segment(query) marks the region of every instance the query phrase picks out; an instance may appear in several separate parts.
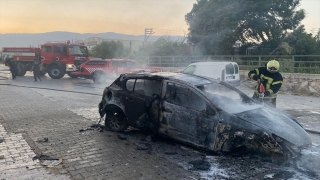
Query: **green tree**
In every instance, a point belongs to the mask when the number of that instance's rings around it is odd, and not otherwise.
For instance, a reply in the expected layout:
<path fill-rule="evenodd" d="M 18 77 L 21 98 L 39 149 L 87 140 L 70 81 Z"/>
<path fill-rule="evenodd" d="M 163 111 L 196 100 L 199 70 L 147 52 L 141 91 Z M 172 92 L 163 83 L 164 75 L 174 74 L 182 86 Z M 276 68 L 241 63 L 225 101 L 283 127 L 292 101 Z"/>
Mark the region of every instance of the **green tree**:
<path fill-rule="evenodd" d="M 146 44 L 143 48 L 142 46 L 137 53 L 137 56 L 174 56 L 181 55 L 185 54 L 185 50 L 188 45 L 182 40 L 183 41 L 179 40 L 174 41 L 169 37 L 162 37 L 155 41 L 156 42 Z"/>
<path fill-rule="evenodd" d="M 131 50 L 123 45 L 124 44 L 118 41 L 103 41 L 102 43 L 96 46 L 91 50 L 90 55 L 93 57 L 105 59 L 120 58 L 132 58 L 133 54 Z"/>
<path fill-rule="evenodd" d="M 313 36 L 310 32 L 309 34 L 305 32 L 305 29 L 303 25 L 297 28 L 292 32 L 287 34 L 287 36 L 282 39 L 281 40 L 276 42 L 272 41 L 265 42 L 255 46 L 257 46 L 257 49 L 252 53 L 250 54 L 263 54 L 284 55 L 290 55 L 288 54 L 297 55 L 312 55 L 319 54 L 319 47 L 317 39 L 317 36 Z"/>
<path fill-rule="evenodd" d="M 299 55 L 312 55 L 317 54 L 318 49 L 317 46 L 317 38 L 312 35 L 311 33 L 309 34 L 305 32 L 305 29 L 303 25 L 296 29 L 285 38 L 284 39 L 283 41 L 288 43 L 293 49 L 292 54 Z"/>
<path fill-rule="evenodd" d="M 255 42 L 259 44 L 268 43 L 276 48 L 286 34 L 287 30 L 294 30 L 304 18 L 305 16 L 304 10 L 296 10 L 300 3 L 300 0 L 216 0 L 197 0 L 192 9 L 185 17 L 186 21 L 189 26 L 189 33 L 188 37 L 189 41 L 197 45 L 199 45 L 203 53 L 212 55 L 217 54 L 229 54 L 233 52 L 232 46 L 236 40 L 240 40 L 244 44 L 251 42 Z"/>
<path fill-rule="evenodd" d="M 320 55 L 320 28 L 316 36 L 317 46 L 317 50 L 316 54 L 319 55 Z"/>

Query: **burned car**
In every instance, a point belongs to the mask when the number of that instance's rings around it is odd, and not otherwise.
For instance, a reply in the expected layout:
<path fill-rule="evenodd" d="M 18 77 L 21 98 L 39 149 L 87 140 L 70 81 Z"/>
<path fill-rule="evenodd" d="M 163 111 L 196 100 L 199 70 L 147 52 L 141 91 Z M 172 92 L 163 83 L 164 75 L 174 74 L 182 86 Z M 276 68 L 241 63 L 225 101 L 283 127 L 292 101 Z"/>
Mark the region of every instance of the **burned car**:
<path fill-rule="evenodd" d="M 104 90 L 102 100 L 99 105 L 100 115 L 105 116 L 105 126 L 112 131 L 124 131 L 129 126 L 137 128 L 146 128 L 156 135 L 164 136 L 215 152 L 229 152 L 242 148 L 266 153 L 272 156 L 294 154 L 301 149 L 311 145 L 311 140 L 307 133 L 296 120 L 282 112 L 274 108 L 265 106 L 261 103 L 254 100 L 239 90 L 223 82 L 218 81 L 209 78 L 180 73 L 175 73 L 158 72 L 156 73 L 139 73 L 123 74 Z"/>

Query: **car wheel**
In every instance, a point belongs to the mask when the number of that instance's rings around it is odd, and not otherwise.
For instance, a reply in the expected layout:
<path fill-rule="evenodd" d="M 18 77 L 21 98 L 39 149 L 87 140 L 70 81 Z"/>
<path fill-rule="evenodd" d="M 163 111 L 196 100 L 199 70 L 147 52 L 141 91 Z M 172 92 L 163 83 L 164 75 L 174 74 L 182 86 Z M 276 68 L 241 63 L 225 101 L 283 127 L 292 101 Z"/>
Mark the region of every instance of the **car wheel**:
<path fill-rule="evenodd" d="M 97 71 L 95 72 L 94 72 L 92 77 L 95 84 L 96 83 L 100 84 L 106 82 L 108 76 L 107 75 L 105 72 Z"/>
<path fill-rule="evenodd" d="M 50 66 L 48 70 L 48 72 L 49 76 L 53 79 L 60 79 L 65 75 L 62 69 L 60 68 L 58 67 L 60 66 L 54 65 L 52 66 Z"/>
<path fill-rule="evenodd" d="M 127 129 L 127 122 L 125 118 L 125 116 L 122 110 L 119 108 L 111 106 L 112 107 L 108 107 L 106 111 L 105 126 L 105 127 L 111 131 L 118 132 L 125 131 L 123 130 Z"/>

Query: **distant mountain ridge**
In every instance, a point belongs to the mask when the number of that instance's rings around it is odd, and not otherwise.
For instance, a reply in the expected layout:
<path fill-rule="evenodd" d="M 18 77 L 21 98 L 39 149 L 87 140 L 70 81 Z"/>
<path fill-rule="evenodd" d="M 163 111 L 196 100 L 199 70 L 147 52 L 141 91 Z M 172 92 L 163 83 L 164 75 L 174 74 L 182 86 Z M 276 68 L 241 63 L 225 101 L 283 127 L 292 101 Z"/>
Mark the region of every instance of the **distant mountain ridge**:
<path fill-rule="evenodd" d="M 64 41 L 71 40 L 69 41 L 83 40 L 83 41 L 88 38 L 93 37 L 97 37 L 105 39 L 123 40 L 127 40 L 144 41 L 144 35 L 139 35 L 137 36 L 133 35 L 121 34 L 112 32 L 98 33 L 87 33 L 83 34 L 71 32 L 54 31 L 56 32 L 39 33 L 35 34 L 18 33 L 8 34 L 0 34 L 0 48 L 7 47 L 39 47 L 39 45 L 43 44 L 48 41 Z M 153 35 L 148 38 L 148 41 L 154 41 L 163 36 L 153 36 Z M 170 37 L 174 40 L 182 39 L 184 37 L 182 36 L 172 36 Z"/>

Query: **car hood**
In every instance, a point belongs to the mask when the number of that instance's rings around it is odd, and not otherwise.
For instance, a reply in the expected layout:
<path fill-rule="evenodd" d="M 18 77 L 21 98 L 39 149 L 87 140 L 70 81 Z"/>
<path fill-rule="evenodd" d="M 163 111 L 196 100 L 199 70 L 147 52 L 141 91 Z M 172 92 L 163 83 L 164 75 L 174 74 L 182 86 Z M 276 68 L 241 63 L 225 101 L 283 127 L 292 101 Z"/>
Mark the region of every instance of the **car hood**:
<path fill-rule="evenodd" d="M 260 108 L 240 113 L 236 114 L 237 117 L 255 125 L 266 130 L 267 133 L 272 134 L 284 139 L 293 144 L 299 147 L 304 147 L 311 146 L 312 142 L 309 136 L 306 131 L 302 128 L 300 124 L 284 113 L 278 110 L 272 108 L 266 107 L 262 107 L 264 108 Z"/>

